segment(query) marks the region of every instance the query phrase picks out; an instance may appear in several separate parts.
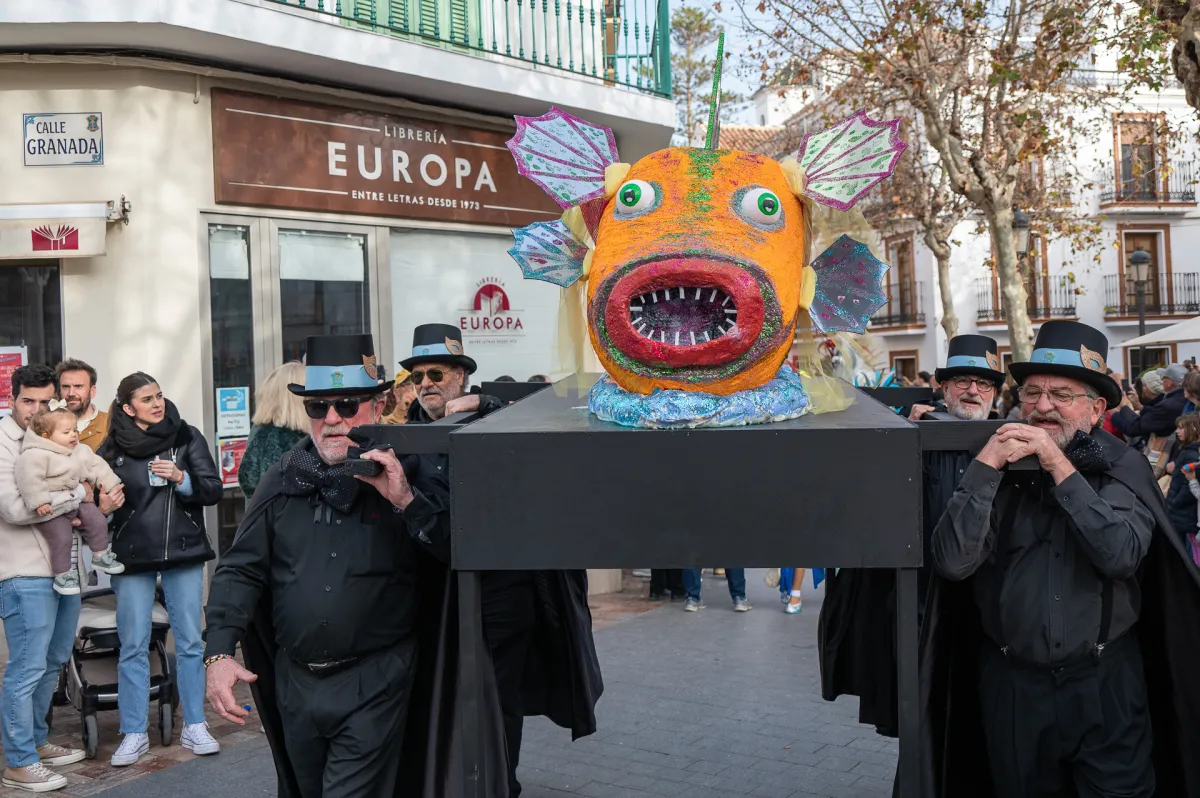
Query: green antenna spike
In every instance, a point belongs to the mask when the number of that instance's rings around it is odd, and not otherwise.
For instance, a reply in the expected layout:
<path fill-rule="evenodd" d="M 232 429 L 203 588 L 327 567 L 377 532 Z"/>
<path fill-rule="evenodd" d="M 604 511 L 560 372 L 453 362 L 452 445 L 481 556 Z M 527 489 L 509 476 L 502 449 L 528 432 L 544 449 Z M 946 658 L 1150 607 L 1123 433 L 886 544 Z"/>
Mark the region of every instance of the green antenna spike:
<path fill-rule="evenodd" d="M 717 50 L 714 70 L 713 85 L 705 147 L 705 149 L 716 149 L 718 145 L 720 129 L 720 122 L 719 118 L 721 103 L 721 81 L 724 53 L 724 42 L 725 34 L 723 28 L 718 35 Z"/>

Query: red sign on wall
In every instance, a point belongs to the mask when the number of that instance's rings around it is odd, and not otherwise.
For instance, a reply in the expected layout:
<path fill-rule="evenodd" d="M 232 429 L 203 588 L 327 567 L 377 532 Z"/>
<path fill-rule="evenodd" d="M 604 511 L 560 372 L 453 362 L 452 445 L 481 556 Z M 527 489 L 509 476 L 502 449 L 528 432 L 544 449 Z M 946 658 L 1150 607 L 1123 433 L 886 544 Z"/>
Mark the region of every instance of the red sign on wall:
<path fill-rule="evenodd" d="M 12 390 L 12 375 L 15 370 L 25 364 L 27 355 L 24 347 L 0 347 L 0 416 L 11 414 L 12 407 L 11 400 Z"/>

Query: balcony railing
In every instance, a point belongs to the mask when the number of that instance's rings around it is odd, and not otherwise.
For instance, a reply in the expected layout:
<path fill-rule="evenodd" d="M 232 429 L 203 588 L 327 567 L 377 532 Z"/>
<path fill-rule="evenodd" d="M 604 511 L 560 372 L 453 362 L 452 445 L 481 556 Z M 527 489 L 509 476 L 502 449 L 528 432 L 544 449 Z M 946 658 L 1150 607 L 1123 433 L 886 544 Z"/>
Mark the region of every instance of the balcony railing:
<path fill-rule="evenodd" d="M 1057 275 L 1048 277 L 1048 290 L 1039 280 L 1036 294 L 1027 298 L 1027 311 L 1031 319 L 1038 320 L 1057 318 L 1072 318 L 1076 316 L 1076 295 L 1074 278 L 1063 275 Z M 983 278 L 975 281 L 977 316 L 978 322 L 1006 322 L 1006 314 L 999 297 L 994 292 L 994 286 L 992 278 Z"/>
<path fill-rule="evenodd" d="M 921 325 L 925 324 L 925 314 L 923 306 L 924 290 L 924 282 L 893 282 L 884 287 L 890 300 L 871 317 L 871 327 L 876 328 Z"/>
<path fill-rule="evenodd" d="M 1150 316 L 1194 316 L 1200 314 L 1200 273 L 1159 272 L 1145 287 L 1145 315 Z M 1136 317 L 1138 313 L 1138 303 L 1135 283 L 1131 279 L 1123 280 L 1117 275 L 1107 275 L 1104 279 L 1105 313 L 1106 317 Z"/>
<path fill-rule="evenodd" d="M 457 0 L 269 0 L 275 3 L 319 15 L 346 25 L 417 41 L 422 41 L 485 56 L 498 56 L 667 97 L 671 95 L 668 0 L 553 0 Z"/>
<path fill-rule="evenodd" d="M 1152 167 L 1140 173 L 1132 170 L 1117 170 L 1116 166 L 1108 168 L 1099 200 L 1102 206 L 1126 203 L 1183 204 L 1196 204 L 1196 184 L 1191 163 L 1183 161 L 1168 161 L 1164 166 Z"/>

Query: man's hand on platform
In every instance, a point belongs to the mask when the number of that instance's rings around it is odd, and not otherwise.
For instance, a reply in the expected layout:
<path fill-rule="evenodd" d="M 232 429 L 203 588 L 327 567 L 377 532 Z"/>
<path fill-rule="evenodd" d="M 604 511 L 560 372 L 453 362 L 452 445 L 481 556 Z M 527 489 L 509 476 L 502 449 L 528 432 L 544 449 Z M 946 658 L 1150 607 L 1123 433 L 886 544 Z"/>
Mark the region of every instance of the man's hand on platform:
<path fill-rule="evenodd" d="M 390 450 L 371 449 L 363 453 L 362 458 L 375 461 L 383 467 L 380 473 L 371 477 L 356 475 L 356 478 L 372 486 L 391 504 L 399 510 L 405 509 L 413 500 L 413 493 L 402 467 L 394 452 Z M 450 413 L 449 407 L 456 399 L 446 405 Z"/>
<path fill-rule="evenodd" d="M 1019 459 L 1025 455 L 1014 457 L 1021 447 L 1020 443 L 1000 438 L 999 431 L 991 437 L 975 459 L 997 470 L 1003 469 L 1006 465 Z M 1005 425 L 1002 429 L 1011 425 Z"/>
<path fill-rule="evenodd" d="M 257 680 L 258 676 L 242 667 L 236 660 L 229 658 L 211 662 L 206 671 L 206 692 L 209 702 L 220 717 L 239 725 L 245 725 L 244 719 L 248 714 L 247 710 L 237 702 L 233 694 L 233 689 L 237 682 L 252 683 Z"/>
<path fill-rule="evenodd" d="M 932 406 L 921 404 L 914 404 L 911 409 L 908 418 L 911 421 L 915 421 L 920 420 L 923 415 L 930 412 L 933 412 L 935 408 Z"/>
<path fill-rule="evenodd" d="M 480 394 L 470 394 L 452 399 L 446 403 L 446 415 L 465 412 L 475 412 L 479 410 L 480 406 Z"/>
<path fill-rule="evenodd" d="M 1016 444 L 1016 449 L 1009 456 L 1010 463 L 1030 455 L 1036 456 L 1042 469 L 1051 474 L 1057 485 L 1075 471 L 1069 460 L 1048 432 L 1043 428 L 1027 424 L 1007 424 L 999 428 L 994 438 L 1006 444 Z"/>

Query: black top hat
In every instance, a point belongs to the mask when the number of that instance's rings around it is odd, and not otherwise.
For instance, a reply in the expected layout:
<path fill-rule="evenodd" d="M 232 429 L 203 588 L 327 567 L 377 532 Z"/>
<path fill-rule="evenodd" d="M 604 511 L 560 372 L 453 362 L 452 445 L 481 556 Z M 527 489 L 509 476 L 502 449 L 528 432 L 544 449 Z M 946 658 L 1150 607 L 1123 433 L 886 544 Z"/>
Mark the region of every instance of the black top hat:
<path fill-rule="evenodd" d="M 444 324 L 423 324 L 414 328 L 412 356 L 400 362 L 401 367 L 411 371 L 415 365 L 429 362 L 446 363 L 462 366 L 469 375 L 477 370 L 477 362 L 464 354 L 462 343 L 463 338 L 461 330 L 457 326 Z"/>
<path fill-rule="evenodd" d="M 1108 340 L 1102 332 L 1082 323 L 1073 321 L 1047 321 L 1039 330 L 1029 362 L 1015 363 L 1010 366 L 1010 372 L 1019 386 L 1030 376 L 1040 374 L 1058 375 L 1079 380 L 1092 387 L 1107 400 L 1109 408 L 1113 408 L 1122 400 L 1119 385 L 1107 373 Z"/>
<path fill-rule="evenodd" d="M 371 395 L 385 391 L 392 386 L 392 381 L 379 382 L 383 375 L 383 370 L 377 364 L 373 346 L 373 337 L 369 334 L 308 336 L 306 344 L 305 371 L 305 385 L 290 384 L 288 388 L 295 395 L 307 397 Z"/>
<path fill-rule="evenodd" d="M 989 379 L 999 388 L 1003 384 L 1005 377 L 998 354 L 997 342 L 990 337 L 979 335 L 959 335 L 949 340 L 946 366 L 935 370 L 935 378 L 940 383 L 958 376 L 974 376 Z"/>

